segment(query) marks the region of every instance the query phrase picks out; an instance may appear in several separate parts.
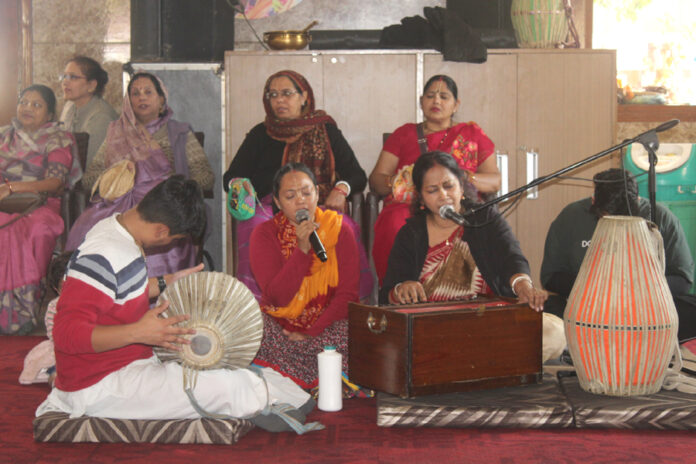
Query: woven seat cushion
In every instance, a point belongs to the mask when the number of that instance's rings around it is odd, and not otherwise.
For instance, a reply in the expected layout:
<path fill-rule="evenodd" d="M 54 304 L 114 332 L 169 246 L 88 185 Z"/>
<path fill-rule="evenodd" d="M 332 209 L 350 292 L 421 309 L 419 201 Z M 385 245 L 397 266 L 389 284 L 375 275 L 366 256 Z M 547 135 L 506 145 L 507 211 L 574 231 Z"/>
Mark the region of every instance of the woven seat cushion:
<path fill-rule="evenodd" d="M 206 418 L 169 420 L 135 420 L 98 418 L 85 416 L 71 419 L 67 413 L 51 412 L 35 418 L 33 422 L 35 442 L 82 442 L 105 443 L 142 443 L 201 444 L 234 444 L 254 426 L 250 421 L 242 419 L 219 420 Z"/>
<path fill-rule="evenodd" d="M 688 430 L 696 428 L 696 395 L 663 389 L 652 395 L 621 397 L 594 394 L 584 391 L 581 387 L 576 376 L 561 378 L 561 386 L 573 408 L 577 427 L 582 428 L 656 429 L 665 429 Z"/>
<path fill-rule="evenodd" d="M 573 427 L 573 417 L 570 405 L 561 392 L 558 381 L 554 376 L 545 374 L 541 384 L 537 384 L 471 392 L 424 396 L 411 399 L 403 399 L 399 397 L 380 393 L 377 401 L 378 407 L 377 424 L 384 427 L 399 426 L 424 427 L 505 427 L 528 428 L 560 428 Z"/>

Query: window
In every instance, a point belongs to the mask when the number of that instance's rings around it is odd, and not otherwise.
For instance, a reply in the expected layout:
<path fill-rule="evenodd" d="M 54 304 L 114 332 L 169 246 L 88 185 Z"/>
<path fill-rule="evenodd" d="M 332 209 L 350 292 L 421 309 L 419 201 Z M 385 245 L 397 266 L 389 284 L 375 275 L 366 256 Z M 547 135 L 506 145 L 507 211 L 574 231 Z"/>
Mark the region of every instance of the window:
<path fill-rule="evenodd" d="M 687 106 L 696 105 L 696 2 L 692 0 L 593 0 L 592 41 L 593 48 L 612 48 L 617 50 L 617 83 L 621 89 L 619 93 L 619 103 L 625 103 L 620 108 L 620 121 L 622 110 L 630 112 L 630 106 L 655 105 L 666 105 Z M 645 110 L 654 112 L 659 109 L 654 106 Z M 696 115 L 696 106 L 687 110 Z M 660 113 L 667 109 L 660 107 Z"/>

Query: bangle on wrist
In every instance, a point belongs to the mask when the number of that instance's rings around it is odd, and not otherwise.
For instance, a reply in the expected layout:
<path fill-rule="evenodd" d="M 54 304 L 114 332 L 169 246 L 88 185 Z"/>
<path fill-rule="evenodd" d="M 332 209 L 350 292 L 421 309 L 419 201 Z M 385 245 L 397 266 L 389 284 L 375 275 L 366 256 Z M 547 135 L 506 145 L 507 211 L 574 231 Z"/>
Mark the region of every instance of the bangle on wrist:
<path fill-rule="evenodd" d="M 533 284 L 532 279 L 527 275 L 525 273 L 514 278 L 511 284 L 511 288 L 513 292 L 513 294 L 517 296 L 518 294 L 515 288 L 516 284 L 521 281 L 528 281 L 531 286 L 533 286 Z"/>
<path fill-rule="evenodd" d="M 338 188 L 344 196 L 348 197 L 351 193 L 351 188 L 349 183 L 344 180 L 340 180 L 334 185 L 334 189 L 338 189 L 336 187 L 343 186 L 345 190 Z"/>
<path fill-rule="evenodd" d="M 397 283 L 392 289 L 390 293 L 391 293 L 391 299 L 396 302 L 398 302 L 397 296 L 396 293 L 402 283 L 400 282 L 401 283 Z"/>
<path fill-rule="evenodd" d="M 8 179 L 5 178 L 4 181 L 7 186 L 9 190 L 10 194 L 13 194 L 14 192 L 11 184 Z"/>
<path fill-rule="evenodd" d="M 333 190 L 338 192 L 345 197 L 349 196 L 348 195 L 348 193 L 342 189 L 337 186 L 336 186 L 331 190 Z"/>

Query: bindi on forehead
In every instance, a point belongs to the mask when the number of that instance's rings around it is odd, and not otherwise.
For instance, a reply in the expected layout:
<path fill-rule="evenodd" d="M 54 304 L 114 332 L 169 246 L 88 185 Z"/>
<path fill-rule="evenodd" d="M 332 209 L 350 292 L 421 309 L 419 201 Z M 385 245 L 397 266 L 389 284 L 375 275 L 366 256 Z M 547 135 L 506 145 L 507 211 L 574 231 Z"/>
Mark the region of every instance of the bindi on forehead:
<path fill-rule="evenodd" d="M 148 79 L 146 78 L 140 78 L 133 82 L 133 83 L 131 87 L 132 90 L 137 90 L 135 89 L 142 90 L 149 89 L 154 90 L 155 88 L 154 84 Z"/>
<path fill-rule="evenodd" d="M 438 82 L 431 87 L 428 92 L 431 93 L 440 93 L 451 94 L 451 92 L 445 83 L 442 83 Z"/>
<path fill-rule="evenodd" d="M 457 177 L 448 169 L 441 166 L 437 166 L 430 169 L 424 176 L 424 183 L 440 183 L 454 179 Z"/>

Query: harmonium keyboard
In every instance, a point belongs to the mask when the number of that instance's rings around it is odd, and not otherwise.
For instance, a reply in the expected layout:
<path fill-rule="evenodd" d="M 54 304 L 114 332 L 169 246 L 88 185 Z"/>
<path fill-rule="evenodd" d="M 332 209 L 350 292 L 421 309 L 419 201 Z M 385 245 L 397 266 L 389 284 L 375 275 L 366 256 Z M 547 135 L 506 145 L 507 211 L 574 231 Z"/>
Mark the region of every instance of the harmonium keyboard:
<path fill-rule="evenodd" d="M 513 300 L 495 299 L 475 299 L 465 301 L 400 305 L 372 306 L 356 303 L 349 303 L 349 379 L 359 385 L 406 398 L 423 395 L 495 388 L 541 382 L 542 369 L 542 314 Z"/>

